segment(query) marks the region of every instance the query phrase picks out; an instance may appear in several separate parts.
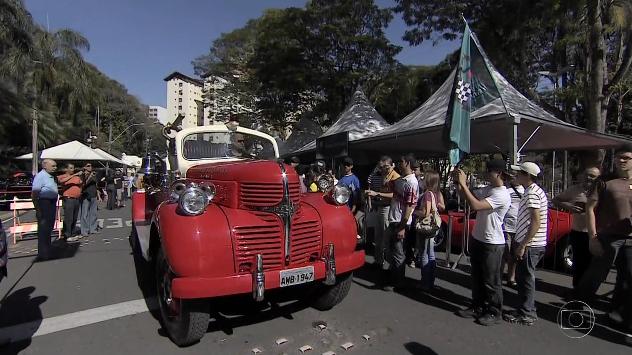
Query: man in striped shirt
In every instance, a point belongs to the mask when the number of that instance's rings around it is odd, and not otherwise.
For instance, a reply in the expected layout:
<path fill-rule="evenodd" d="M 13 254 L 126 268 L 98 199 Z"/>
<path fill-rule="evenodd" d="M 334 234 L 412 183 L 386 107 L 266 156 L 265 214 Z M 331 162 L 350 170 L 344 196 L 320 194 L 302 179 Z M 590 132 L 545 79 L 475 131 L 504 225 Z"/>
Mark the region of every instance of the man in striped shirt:
<path fill-rule="evenodd" d="M 514 323 L 519 323 L 525 325 L 532 325 L 537 319 L 535 304 L 535 275 L 536 267 L 544 255 L 547 239 L 548 200 L 545 192 L 536 184 L 537 178 L 541 171 L 536 163 L 526 162 L 517 166 L 512 164 L 512 169 L 517 171 L 516 182 L 524 187 L 525 191 L 520 202 L 515 240 L 513 249 L 516 262 L 516 280 L 520 305 L 517 308 L 517 312 L 505 314 L 505 320 Z"/>

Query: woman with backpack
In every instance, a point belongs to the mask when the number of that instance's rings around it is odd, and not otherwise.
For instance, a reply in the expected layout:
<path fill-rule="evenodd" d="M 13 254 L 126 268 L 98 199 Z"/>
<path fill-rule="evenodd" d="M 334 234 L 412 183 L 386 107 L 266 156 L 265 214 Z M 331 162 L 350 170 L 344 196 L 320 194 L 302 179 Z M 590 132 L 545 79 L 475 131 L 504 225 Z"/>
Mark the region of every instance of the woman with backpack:
<path fill-rule="evenodd" d="M 424 174 L 425 185 L 426 189 L 421 198 L 417 210 L 414 212 L 417 217 L 416 229 L 417 233 L 418 256 L 421 261 L 421 289 L 424 291 L 430 291 L 434 286 L 436 264 L 434 248 L 434 237 L 441 232 L 440 226 L 441 222 L 439 212 L 445 210 L 445 204 L 443 196 L 440 190 L 440 177 L 438 173 L 434 171 L 429 171 Z"/>

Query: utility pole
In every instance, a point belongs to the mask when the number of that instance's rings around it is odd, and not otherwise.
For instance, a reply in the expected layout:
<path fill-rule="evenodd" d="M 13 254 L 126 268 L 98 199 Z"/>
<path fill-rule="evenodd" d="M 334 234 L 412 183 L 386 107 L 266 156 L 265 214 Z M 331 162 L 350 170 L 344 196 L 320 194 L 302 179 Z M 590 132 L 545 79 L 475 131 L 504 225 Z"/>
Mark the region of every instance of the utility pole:
<path fill-rule="evenodd" d="M 108 144 L 108 153 L 111 154 L 112 140 L 112 122 L 110 122 L 109 127 Z M 109 160 L 106 165 L 106 170 L 109 171 Z"/>
<path fill-rule="evenodd" d="M 32 114 L 33 118 L 32 127 L 32 171 L 33 175 L 36 175 L 38 171 L 38 155 L 39 157 L 38 150 L 38 124 L 37 111 L 33 108 Z"/>
<path fill-rule="evenodd" d="M 108 144 L 108 154 L 111 150 L 112 144 L 112 124 L 110 123 L 109 127 Z"/>

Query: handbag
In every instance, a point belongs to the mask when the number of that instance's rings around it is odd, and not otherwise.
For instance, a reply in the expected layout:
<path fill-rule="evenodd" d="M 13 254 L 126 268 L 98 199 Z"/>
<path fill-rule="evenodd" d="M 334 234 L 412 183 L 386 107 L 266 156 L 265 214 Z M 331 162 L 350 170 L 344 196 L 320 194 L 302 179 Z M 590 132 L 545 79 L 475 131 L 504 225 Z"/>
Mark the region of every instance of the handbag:
<path fill-rule="evenodd" d="M 422 219 L 418 219 L 415 224 L 415 229 L 418 236 L 426 238 L 432 238 L 436 235 L 440 228 L 441 221 L 436 204 L 434 193 L 431 193 L 431 213 L 426 217 Z"/>

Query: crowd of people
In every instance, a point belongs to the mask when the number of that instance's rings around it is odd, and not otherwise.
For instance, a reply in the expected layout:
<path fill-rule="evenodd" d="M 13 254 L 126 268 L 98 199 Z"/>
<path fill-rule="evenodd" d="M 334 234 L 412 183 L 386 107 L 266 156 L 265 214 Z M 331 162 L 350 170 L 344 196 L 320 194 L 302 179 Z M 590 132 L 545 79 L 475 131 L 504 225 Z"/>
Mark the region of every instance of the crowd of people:
<path fill-rule="evenodd" d="M 541 173 L 540 167 L 531 161 L 508 167 L 503 159 L 486 162 L 486 188 L 474 189 L 469 185 L 466 173 L 457 166 L 452 172 L 451 178 L 458 191 L 477 216 L 469 245 L 471 268 L 471 306 L 456 312 L 460 317 L 475 319 L 480 325 L 491 326 L 503 319 L 511 323 L 533 325 L 538 319 L 536 307 L 536 272 L 547 245 L 549 200 L 546 193 L 538 183 Z M 395 160 L 384 155 L 371 173 L 363 190 L 359 179 L 354 173 L 354 161 L 348 157 L 341 161 L 339 180 L 323 161 L 303 166 L 298 157 L 291 158 L 290 163 L 298 172 L 302 192 L 318 191 L 319 177 L 330 176 L 332 183 L 347 187 L 351 192 L 348 207 L 352 214 L 367 212 L 374 230 L 374 268 L 382 274 L 381 287 L 388 291 L 412 286 L 405 277 L 406 264 L 421 268 L 421 279 L 413 287 L 424 292 L 432 292 L 434 288 L 436 264 L 434 249 L 434 238 L 442 233 L 440 213 L 446 209 L 439 173 L 430 170 L 424 171 L 412 153 Z M 614 159 L 616 171 L 605 177 L 597 166 L 585 169 L 580 183 L 559 194 L 552 202 L 554 206 L 572 212 L 573 220 L 570 242 L 573 249 L 573 293 L 568 297 L 591 304 L 614 263 L 617 270 L 616 284 L 608 316 L 613 325 L 632 334 L 632 147 L 625 146 L 617 150 Z M 71 163 L 65 164 L 63 175 L 54 176 L 57 166 L 55 160 L 43 159 L 41 171 L 34 178 L 32 192 L 38 220 L 38 260 L 50 259 L 50 237 L 55 219 L 56 200 L 62 195 L 64 214 L 63 238 L 72 241 L 98 232 L 97 217 L 97 201 L 104 201 L 109 209 L 120 207 L 131 191 L 133 179 L 120 171 L 102 174 L 96 172 L 88 162 L 79 172 Z M 508 286 L 515 287 L 518 293 L 518 301 L 508 312 L 503 301 L 503 274 Z M 79 233 L 74 229 L 79 219 L 82 225 Z"/>
<path fill-rule="evenodd" d="M 508 167 L 504 160 L 487 161 L 485 179 L 489 186 L 472 190 L 465 172 L 456 167 L 450 176 L 458 191 L 477 216 L 469 244 L 471 267 L 471 306 L 456 312 L 459 316 L 473 319 L 481 325 L 491 326 L 503 320 L 514 324 L 533 325 L 538 319 L 536 305 L 536 272 L 547 246 L 549 200 L 544 190 L 538 183 L 541 176 L 541 168 L 531 161 Z M 445 211 L 446 203 L 440 188 L 440 175 L 434 171 L 424 171 L 413 155 L 409 154 L 394 160 L 386 155 L 382 157 L 369 177 L 363 193 L 359 179 L 353 174 L 353 160 L 346 158 L 342 161 L 343 175 L 337 183 L 348 187 L 352 192 L 349 204 L 351 212 L 367 211 L 373 227 L 374 260 L 373 267 L 382 274 L 381 287 L 385 290 L 414 287 L 424 292 L 433 292 L 436 264 L 434 250 L 434 239 L 441 232 L 439 212 Z M 572 231 L 569 237 L 572 248 L 572 291 L 567 298 L 589 304 L 594 301 L 598 289 L 614 263 L 617 271 L 616 283 L 608 318 L 617 329 L 632 335 L 632 145 L 617 149 L 614 159 L 616 170 L 609 176 L 603 176 L 599 167 L 588 167 L 581 175 L 581 182 L 560 194 L 551 202 L 553 206 L 572 212 Z M 303 191 L 316 191 L 318 176 L 327 172 L 324 162 L 302 167 L 297 156 L 290 160 L 301 176 Z M 507 285 L 518 290 L 518 301 L 509 311 L 503 301 L 503 277 Z M 421 268 L 421 281 L 412 285 L 405 277 L 406 264 Z M 362 200 L 365 208 L 359 207 Z"/>
<path fill-rule="evenodd" d="M 123 171 L 110 169 L 98 171 L 89 163 L 85 164 L 82 169 L 76 170 L 74 163 L 65 163 L 62 175 L 56 175 L 57 163 L 51 159 L 43 159 L 42 164 L 42 170 L 34 177 L 32 187 L 32 197 L 37 216 L 38 228 L 38 255 L 37 260 L 42 261 L 51 259 L 51 240 L 50 236 L 53 229 L 56 217 L 56 206 L 58 199 L 62 199 L 63 213 L 63 222 L 62 241 L 74 242 L 93 234 L 99 233 L 100 226 L 97 221 L 98 202 L 103 202 L 110 210 L 124 206 L 124 201 L 131 196 L 131 192 L 134 182 L 131 174 L 123 174 Z M 76 228 L 79 221 L 80 228 Z"/>

